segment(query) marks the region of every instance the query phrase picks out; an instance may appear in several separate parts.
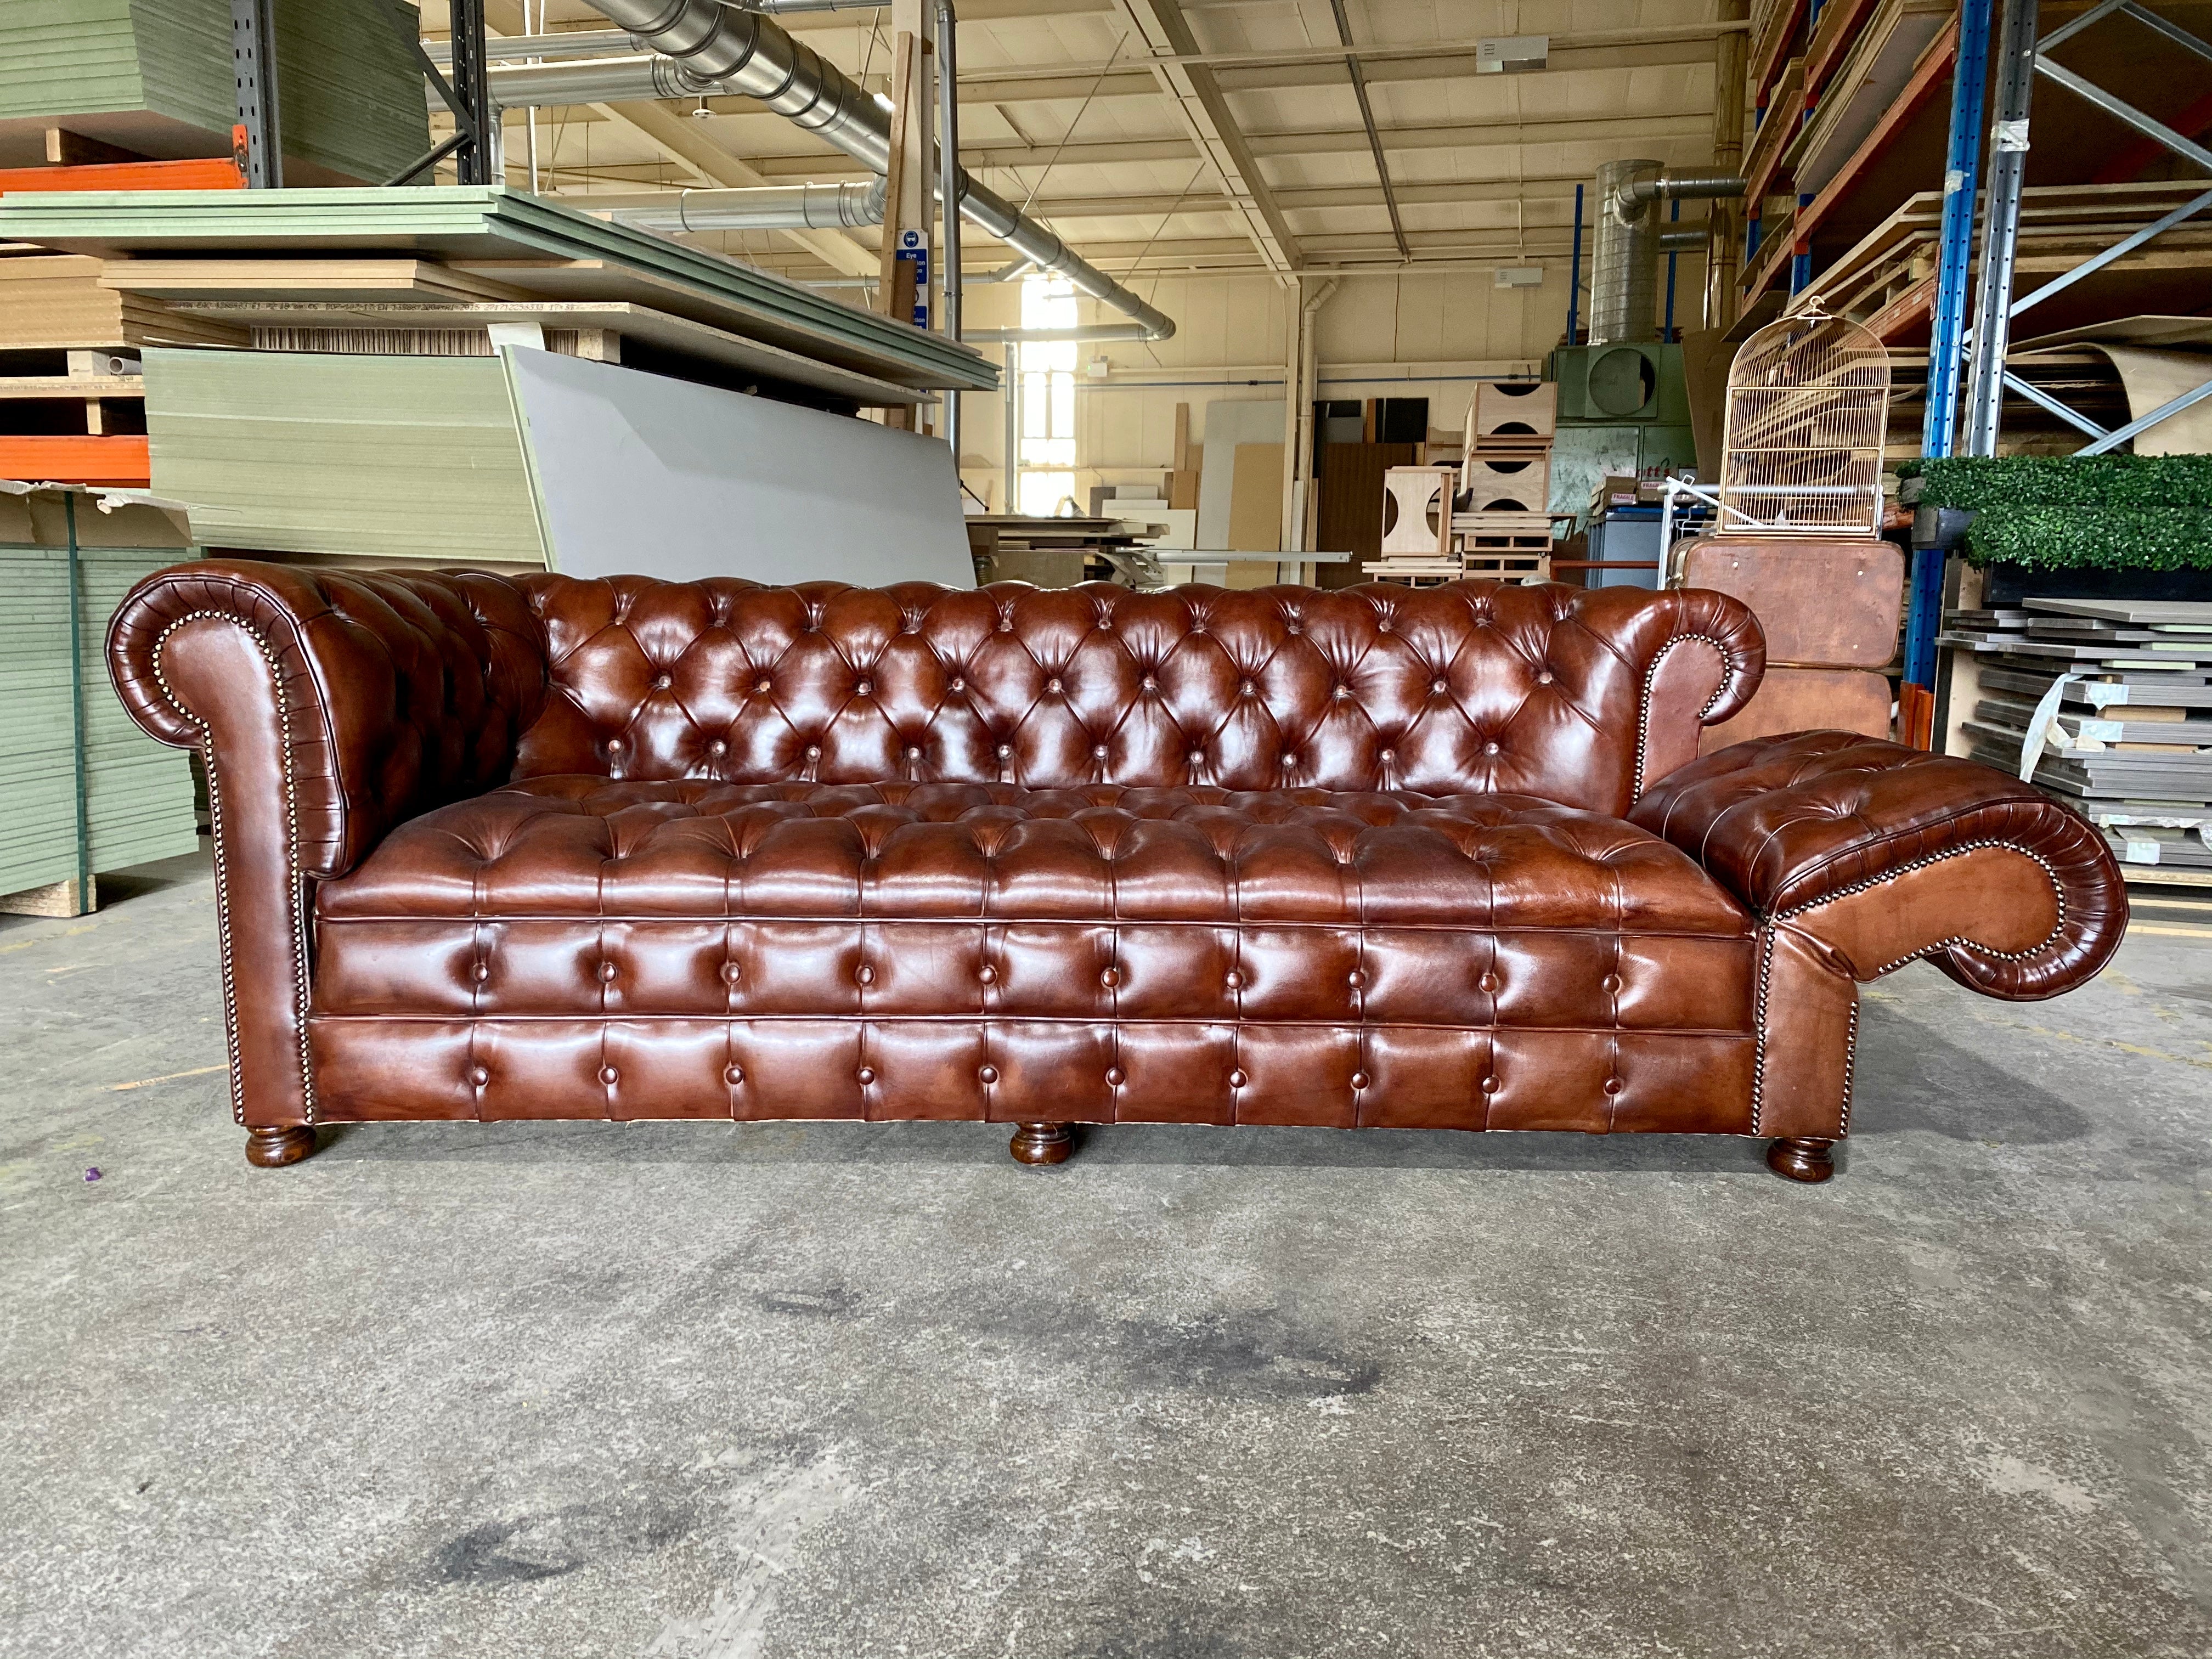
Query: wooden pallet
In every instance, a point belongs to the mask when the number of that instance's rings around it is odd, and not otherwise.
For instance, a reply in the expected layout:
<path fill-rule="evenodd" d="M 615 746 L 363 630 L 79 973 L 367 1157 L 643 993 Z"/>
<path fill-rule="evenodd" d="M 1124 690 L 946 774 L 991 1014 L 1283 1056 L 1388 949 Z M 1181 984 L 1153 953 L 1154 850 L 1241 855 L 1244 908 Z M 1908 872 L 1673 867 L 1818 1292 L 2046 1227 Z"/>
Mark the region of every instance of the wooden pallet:
<path fill-rule="evenodd" d="M 1553 541 L 1550 515 L 1540 511 L 1455 514 L 1451 522 L 1452 538 L 1463 554 L 1550 553 Z"/>
<path fill-rule="evenodd" d="M 1466 578 L 1529 583 L 1548 582 L 1552 579 L 1551 559 L 1547 554 L 1521 552 L 1469 552 L 1464 556 L 1463 567 Z"/>

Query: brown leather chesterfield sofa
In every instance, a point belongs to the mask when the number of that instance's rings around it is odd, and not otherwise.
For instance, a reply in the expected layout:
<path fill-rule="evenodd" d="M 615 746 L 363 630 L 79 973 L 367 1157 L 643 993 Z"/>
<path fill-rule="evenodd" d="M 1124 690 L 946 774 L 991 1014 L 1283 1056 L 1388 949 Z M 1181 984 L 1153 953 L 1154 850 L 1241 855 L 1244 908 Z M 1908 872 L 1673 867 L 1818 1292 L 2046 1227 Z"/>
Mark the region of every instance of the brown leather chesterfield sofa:
<path fill-rule="evenodd" d="M 1071 1124 L 1134 1121 L 1711 1133 L 1768 1137 L 1777 1171 L 1814 1182 L 1850 1127 L 1857 982 L 1926 956 L 1964 985 L 2005 999 L 2050 997 L 2096 973 L 2125 926 L 2121 878 L 2100 836 L 2082 820 L 1993 769 L 1832 732 L 1759 740 L 1696 758 L 1700 729 L 1742 708 L 1763 672 L 1762 632 L 1748 610 L 1720 593 L 1461 584 L 1434 590 L 885 588 L 318 570 L 222 560 L 174 567 L 139 585 L 111 626 L 112 680 L 148 732 L 204 753 L 210 787 L 233 1109 L 259 1165 L 307 1157 L 319 1122 L 423 1119 L 860 1118 L 1007 1121 L 1024 1162 L 1065 1158 Z"/>

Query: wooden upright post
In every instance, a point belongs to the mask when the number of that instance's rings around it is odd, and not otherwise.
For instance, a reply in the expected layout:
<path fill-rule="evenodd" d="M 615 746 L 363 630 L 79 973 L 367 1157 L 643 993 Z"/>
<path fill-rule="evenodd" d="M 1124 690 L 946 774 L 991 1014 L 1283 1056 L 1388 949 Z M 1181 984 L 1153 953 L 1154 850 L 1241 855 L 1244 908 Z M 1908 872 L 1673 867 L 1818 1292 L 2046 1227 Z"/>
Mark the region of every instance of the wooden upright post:
<path fill-rule="evenodd" d="M 934 9 L 925 0 L 892 0 L 893 67 L 890 93 L 893 106 L 878 301 L 884 314 L 908 323 L 935 319 L 935 260 L 933 247 L 934 156 L 929 56 Z M 918 427 L 920 411 L 886 411 L 887 424 Z"/>

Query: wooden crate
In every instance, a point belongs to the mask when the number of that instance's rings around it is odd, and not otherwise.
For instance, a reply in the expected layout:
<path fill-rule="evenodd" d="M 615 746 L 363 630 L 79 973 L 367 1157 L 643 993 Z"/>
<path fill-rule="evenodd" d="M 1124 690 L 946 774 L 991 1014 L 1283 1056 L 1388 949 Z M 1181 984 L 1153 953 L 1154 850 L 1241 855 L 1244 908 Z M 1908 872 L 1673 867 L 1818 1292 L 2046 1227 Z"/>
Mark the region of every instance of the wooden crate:
<path fill-rule="evenodd" d="M 1506 382 L 1485 381 L 1480 385 L 1470 414 L 1465 442 L 1472 451 L 1488 447 L 1536 445 L 1549 447 L 1556 430 L 1558 392 L 1556 381 Z"/>
<path fill-rule="evenodd" d="M 1393 466 L 1383 476 L 1384 495 L 1380 550 L 1383 554 L 1449 556 L 1453 515 L 1451 497 L 1457 485 L 1457 469 L 1448 466 Z"/>

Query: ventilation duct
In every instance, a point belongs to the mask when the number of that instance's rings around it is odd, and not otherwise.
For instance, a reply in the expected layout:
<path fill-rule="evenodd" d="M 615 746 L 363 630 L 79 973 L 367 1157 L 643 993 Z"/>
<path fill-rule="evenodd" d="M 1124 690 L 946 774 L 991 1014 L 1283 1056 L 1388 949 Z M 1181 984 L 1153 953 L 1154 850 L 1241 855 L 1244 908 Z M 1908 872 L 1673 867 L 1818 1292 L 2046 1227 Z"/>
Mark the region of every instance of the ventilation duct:
<path fill-rule="evenodd" d="M 616 220 L 659 233 L 856 228 L 880 225 L 884 215 L 886 181 L 879 177 L 872 180 L 777 185 L 744 189 L 690 189 L 611 206 L 607 210 Z M 591 210 L 598 205 L 592 197 L 571 198 L 574 205 Z"/>
<path fill-rule="evenodd" d="M 676 89 L 661 96 L 700 96 L 724 93 L 751 97 L 883 175 L 890 171 L 890 114 L 875 98 L 766 16 L 708 0 L 592 0 L 596 9 L 675 62 Z M 1173 321 L 1066 247 L 1060 239 L 957 167 L 960 216 L 1051 273 L 1068 279 L 1076 289 L 1132 319 L 1143 332 L 1132 337 L 1157 340 L 1173 335 Z"/>
<path fill-rule="evenodd" d="M 1597 224 L 1591 275 L 1589 344 L 1656 339 L 1658 255 L 1669 234 L 1664 230 L 1655 204 L 1662 200 L 1741 196 L 1745 181 L 1733 175 L 1689 175 L 1668 178 L 1657 161 L 1632 160 L 1604 163 L 1596 173 Z"/>

